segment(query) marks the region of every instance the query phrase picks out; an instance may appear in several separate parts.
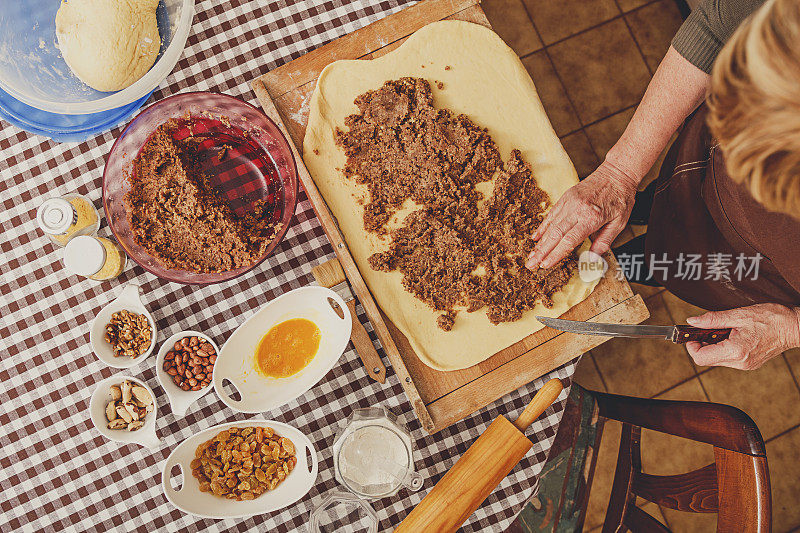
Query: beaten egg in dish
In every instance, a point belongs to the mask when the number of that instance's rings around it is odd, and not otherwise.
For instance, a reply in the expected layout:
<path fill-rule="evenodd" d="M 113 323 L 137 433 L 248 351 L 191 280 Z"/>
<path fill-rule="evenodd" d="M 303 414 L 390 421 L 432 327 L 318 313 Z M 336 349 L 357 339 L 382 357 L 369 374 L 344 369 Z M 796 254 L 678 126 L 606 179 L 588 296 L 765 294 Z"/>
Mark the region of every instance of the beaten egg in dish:
<path fill-rule="evenodd" d="M 319 348 L 321 336 L 321 332 L 315 323 L 307 319 L 301 318 L 295 318 L 279 323 L 272 327 L 262 338 L 257 347 L 255 356 L 256 370 L 261 374 L 268 377 L 283 378 L 291 376 L 297 373 L 307 366 L 314 358 Z"/>

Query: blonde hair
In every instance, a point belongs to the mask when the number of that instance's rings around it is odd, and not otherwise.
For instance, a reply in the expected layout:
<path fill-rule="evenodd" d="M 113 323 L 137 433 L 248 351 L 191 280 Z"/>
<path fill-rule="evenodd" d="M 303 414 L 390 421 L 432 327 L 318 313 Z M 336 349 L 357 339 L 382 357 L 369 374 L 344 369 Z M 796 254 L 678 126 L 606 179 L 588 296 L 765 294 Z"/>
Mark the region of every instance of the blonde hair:
<path fill-rule="evenodd" d="M 800 0 L 769 0 L 740 26 L 718 56 L 713 68 L 709 95 L 707 101 L 710 111 L 708 121 L 712 133 L 717 139 L 724 154 L 728 173 L 736 181 L 744 184 L 756 200 L 769 209 L 800 217 Z"/>

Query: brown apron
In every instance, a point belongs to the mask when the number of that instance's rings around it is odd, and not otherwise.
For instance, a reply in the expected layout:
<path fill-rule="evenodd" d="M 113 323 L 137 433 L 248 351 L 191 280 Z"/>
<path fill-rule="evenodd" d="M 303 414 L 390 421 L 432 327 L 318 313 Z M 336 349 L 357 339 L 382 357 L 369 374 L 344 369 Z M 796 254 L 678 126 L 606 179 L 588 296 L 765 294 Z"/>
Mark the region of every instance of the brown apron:
<path fill-rule="evenodd" d="M 707 109 L 702 105 L 685 123 L 678 137 L 670 149 L 660 170 L 646 238 L 645 251 L 655 278 L 681 299 L 709 310 L 727 309 L 768 302 L 794 306 L 800 305 L 800 220 L 787 215 L 769 211 L 754 200 L 748 191 L 728 176 L 721 151 L 713 141 L 706 124 Z M 682 279 L 677 275 L 683 257 L 683 275 L 687 270 L 685 261 L 693 254 L 702 254 L 700 279 Z M 757 254 L 761 255 L 757 277 L 744 268 L 752 268 Z M 739 255 L 743 258 L 742 271 L 736 272 Z M 709 260 L 723 266 L 709 270 Z"/>

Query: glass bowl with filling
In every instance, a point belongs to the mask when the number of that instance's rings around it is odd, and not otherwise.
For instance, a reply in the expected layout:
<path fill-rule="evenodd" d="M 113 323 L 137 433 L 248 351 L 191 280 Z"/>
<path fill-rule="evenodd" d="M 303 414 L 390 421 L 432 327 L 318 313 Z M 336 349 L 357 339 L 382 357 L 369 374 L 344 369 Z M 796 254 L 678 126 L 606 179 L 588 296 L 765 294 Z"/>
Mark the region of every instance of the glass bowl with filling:
<path fill-rule="evenodd" d="M 112 148 L 103 174 L 103 200 L 106 216 L 113 233 L 130 258 L 154 275 L 170 281 L 191 284 L 206 284 L 230 280 L 248 272 L 269 256 L 288 230 L 297 199 L 297 166 L 287 140 L 276 125 L 257 108 L 230 96 L 204 92 L 192 92 L 169 97 L 143 110 L 124 130 Z"/>

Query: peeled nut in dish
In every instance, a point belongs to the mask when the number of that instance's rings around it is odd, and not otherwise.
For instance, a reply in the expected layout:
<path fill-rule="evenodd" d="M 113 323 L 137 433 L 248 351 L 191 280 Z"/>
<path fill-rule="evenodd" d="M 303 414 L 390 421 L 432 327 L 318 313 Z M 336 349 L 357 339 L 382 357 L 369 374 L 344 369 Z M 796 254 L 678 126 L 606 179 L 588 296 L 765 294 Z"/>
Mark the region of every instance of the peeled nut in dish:
<path fill-rule="evenodd" d="M 106 325 L 104 339 L 112 346 L 114 357 L 126 356 L 134 359 L 148 350 L 152 341 L 152 329 L 146 316 L 123 310 L 112 314 L 111 322 Z"/>
<path fill-rule="evenodd" d="M 143 426 L 146 415 L 154 410 L 154 401 L 148 390 L 125 379 L 120 385 L 113 385 L 110 389 L 111 399 L 106 406 L 107 428 L 115 430 L 125 429 L 129 431 L 135 431 Z"/>
<path fill-rule="evenodd" d="M 265 492 L 275 489 L 284 480 L 297 464 L 296 450 L 292 441 L 275 433 L 273 429 L 268 427 L 245 427 L 226 429 L 217 434 L 214 438 L 199 445 L 191 462 L 192 475 L 198 480 L 200 491 L 212 493 L 217 496 L 239 501 L 246 500 L 253 500 Z"/>
<path fill-rule="evenodd" d="M 199 337 L 189 336 L 181 339 L 174 344 L 173 349 L 167 352 L 164 359 L 163 369 L 172 379 L 175 384 L 184 391 L 196 391 L 208 386 L 211 382 L 214 367 L 217 357 L 216 351 L 210 343 Z"/>

